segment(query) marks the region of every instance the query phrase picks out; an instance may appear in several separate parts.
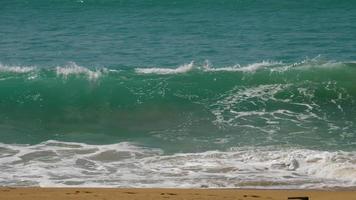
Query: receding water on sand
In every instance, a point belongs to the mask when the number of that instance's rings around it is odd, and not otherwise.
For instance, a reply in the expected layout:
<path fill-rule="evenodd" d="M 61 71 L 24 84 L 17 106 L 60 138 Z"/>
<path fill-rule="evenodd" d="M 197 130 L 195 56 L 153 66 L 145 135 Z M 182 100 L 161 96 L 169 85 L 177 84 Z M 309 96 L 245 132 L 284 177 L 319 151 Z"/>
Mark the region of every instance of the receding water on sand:
<path fill-rule="evenodd" d="M 354 184 L 356 152 L 349 152 L 337 151 L 332 152 L 292 148 L 274 147 L 251 147 L 231 148 L 226 151 L 210 151 L 198 153 L 184 153 L 166 154 L 160 149 L 146 148 L 128 143 L 122 143 L 107 145 L 89 145 L 81 143 L 73 143 L 54 141 L 49 141 L 34 145 L 28 146 L 20 145 L 9 145 L 1 144 L 0 151 L 1 185 L 14 186 L 78 187 L 144 187 L 149 188 L 160 187 L 198 188 L 202 187 L 217 188 L 225 187 L 232 188 L 236 187 L 243 188 L 300 188 L 349 187 Z"/>

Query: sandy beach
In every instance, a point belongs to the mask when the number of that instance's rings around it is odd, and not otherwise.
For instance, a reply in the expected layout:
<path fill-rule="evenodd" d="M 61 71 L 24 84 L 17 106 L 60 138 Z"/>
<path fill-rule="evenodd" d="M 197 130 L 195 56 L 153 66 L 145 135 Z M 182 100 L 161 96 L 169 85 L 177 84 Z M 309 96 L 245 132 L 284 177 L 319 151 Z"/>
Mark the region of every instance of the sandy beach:
<path fill-rule="evenodd" d="M 126 189 L 100 188 L 13 188 L 5 187 L 0 189 L 0 200 L 43 200 L 47 199 L 56 200 L 109 200 L 134 200 L 149 200 L 170 199 L 174 200 L 187 199 L 198 200 L 203 199 L 246 200 L 285 200 L 290 199 L 301 200 L 305 200 L 309 199 L 314 200 L 356 200 L 356 190 L 339 190 L 335 191 L 313 190 L 269 190 L 221 189 Z"/>

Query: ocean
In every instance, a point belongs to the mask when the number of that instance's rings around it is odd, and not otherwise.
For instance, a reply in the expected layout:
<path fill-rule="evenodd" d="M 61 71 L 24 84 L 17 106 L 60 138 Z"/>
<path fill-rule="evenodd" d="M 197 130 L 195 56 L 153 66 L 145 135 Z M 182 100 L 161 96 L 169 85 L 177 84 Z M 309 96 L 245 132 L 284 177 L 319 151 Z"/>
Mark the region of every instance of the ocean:
<path fill-rule="evenodd" d="M 0 0 L 0 186 L 83 187 L 126 187 L 209 188 L 327 188 L 356 186 L 356 1 L 315 0 L 126 0 Z"/>

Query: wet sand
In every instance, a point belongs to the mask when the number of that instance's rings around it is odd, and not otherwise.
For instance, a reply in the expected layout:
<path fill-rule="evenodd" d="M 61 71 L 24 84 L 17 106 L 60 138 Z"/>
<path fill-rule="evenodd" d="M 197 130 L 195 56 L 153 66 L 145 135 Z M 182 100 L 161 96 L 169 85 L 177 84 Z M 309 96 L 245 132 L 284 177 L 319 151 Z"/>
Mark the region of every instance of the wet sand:
<path fill-rule="evenodd" d="M 206 200 L 214 199 L 229 200 L 286 200 L 290 199 L 297 200 L 356 200 L 356 189 L 328 191 L 322 190 L 281 190 L 229 189 L 125 189 L 103 188 L 14 188 L 4 187 L 0 189 L 0 200 L 42 200 L 46 199 L 53 200 L 135 200 L 168 200 Z"/>

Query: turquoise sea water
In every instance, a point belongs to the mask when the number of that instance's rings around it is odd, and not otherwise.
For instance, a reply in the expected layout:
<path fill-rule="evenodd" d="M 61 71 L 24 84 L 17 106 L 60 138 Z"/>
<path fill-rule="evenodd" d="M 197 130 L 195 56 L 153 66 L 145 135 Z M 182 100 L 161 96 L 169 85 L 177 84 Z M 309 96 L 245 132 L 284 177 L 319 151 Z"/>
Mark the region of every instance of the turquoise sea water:
<path fill-rule="evenodd" d="M 151 0 L 40 0 L 36 1 L 4 0 L 0 2 L 0 171 L 0 186 L 75 186 L 136 187 L 256 187 L 297 188 L 348 187 L 356 184 L 356 12 L 356 3 L 351 1 L 317 0 L 312 1 L 270 0 L 199 0 L 195 1 Z"/>

